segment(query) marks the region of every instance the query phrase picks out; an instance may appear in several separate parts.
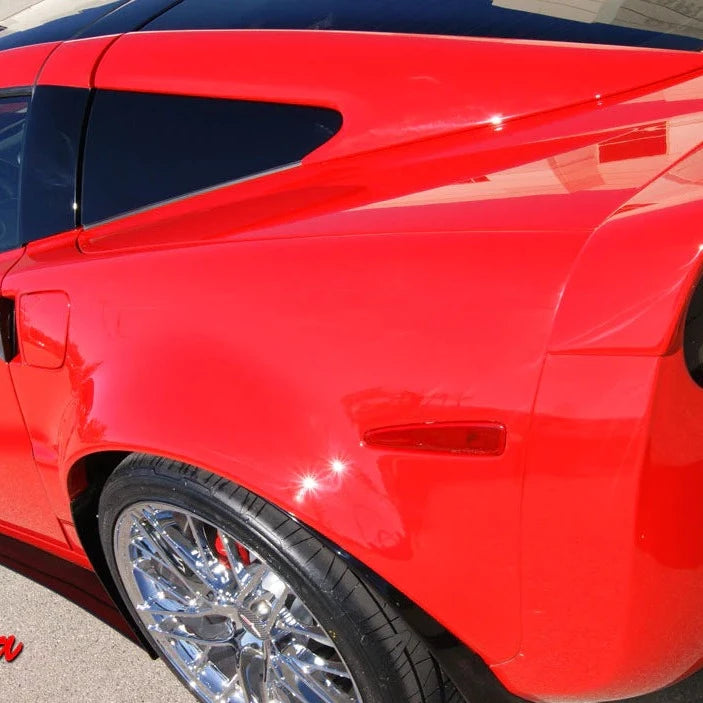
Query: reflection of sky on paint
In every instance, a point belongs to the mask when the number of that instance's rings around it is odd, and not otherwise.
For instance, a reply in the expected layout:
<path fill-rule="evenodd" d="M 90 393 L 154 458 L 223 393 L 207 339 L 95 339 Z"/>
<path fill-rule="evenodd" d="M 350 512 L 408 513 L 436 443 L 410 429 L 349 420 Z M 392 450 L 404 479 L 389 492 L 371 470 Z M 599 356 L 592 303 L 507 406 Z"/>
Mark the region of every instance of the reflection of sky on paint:
<path fill-rule="evenodd" d="M 699 149 L 685 159 L 673 166 L 669 171 L 636 194 L 626 205 L 616 212 L 615 216 L 626 216 L 630 213 L 655 210 L 691 202 L 703 200 L 703 147 Z"/>
<path fill-rule="evenodd" d="M 618 190 L 641 187 L 644 174 L 652 175 L 665 170 L 678 158 L 695 148 L 700 141 L 703 113 L 696 113 L 680 117 L 633 127 L 628 133 L 591 145 L 460 183 L 448 185 L 373 204 L 359 209 L 372 209 L 483 201 L 508 198 L 564 194 L 586 191 Z"/>
<path fill-rule="evenodd" d="M 0 50 L 22 45 L 67 39 L 114 8 L 124 3 L 127 0 L 74 0 L 70 2 L 66 0 L 47 0 L 31 3 L 24 1 L 20 2 L 10 0 L 8 7 L 3 6 L 0 10 Z"/>

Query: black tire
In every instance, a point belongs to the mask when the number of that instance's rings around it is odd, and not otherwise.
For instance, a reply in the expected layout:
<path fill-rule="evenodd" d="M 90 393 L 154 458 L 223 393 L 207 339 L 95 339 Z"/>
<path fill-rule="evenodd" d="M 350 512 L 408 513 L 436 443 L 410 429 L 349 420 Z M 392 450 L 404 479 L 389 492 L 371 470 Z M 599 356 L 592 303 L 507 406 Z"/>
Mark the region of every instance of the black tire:
<path fill-rule="evenodd" d="M 353 676 L 364 703 L 460 703 L 463 699 L 444 675 L 428 650 L 381 595 L 352 571 L 347 564 L 306 528 L 260 497 L 211 473 L 181 463 L 141 454 L 133 454 L 126 458 L 108 479 L 101 494 L 98 519 L 101 540 L 107 561 L 118 588 L 136 623 L 142 624 L 120 578 L 113 547 L 113 533 L 120 514 L 131 505 L 145 501 L 162 501 L 189 511 L 219 527 L 249 546 L 289 583 L 328 633 L 334 632 L 339 651 Z M 157 642 L 143 626 L 143 635 L 160 651 Z"/>

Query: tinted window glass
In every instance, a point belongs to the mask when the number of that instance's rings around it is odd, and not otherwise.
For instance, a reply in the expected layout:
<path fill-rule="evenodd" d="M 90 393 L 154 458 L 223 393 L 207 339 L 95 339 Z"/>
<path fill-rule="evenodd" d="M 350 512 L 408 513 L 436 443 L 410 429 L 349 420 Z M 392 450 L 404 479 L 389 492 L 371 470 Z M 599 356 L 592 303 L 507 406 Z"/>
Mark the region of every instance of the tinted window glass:
<path fill-rule="evenodd" d="M 29 101 L 28 95 L 18 97 L 0 97 L 0 250 L 4 251 L 18 246 L 18 209 L 21 157 L 25 124 Z"/>
<path fill-rule="evenodd" d="M 575 0 L 571 2 L 547 2 L 541 0 L 232 0 L 185 0 L 149 24 L 145 29 L 233 29 L 237 28 L 300 29 L 391 32 L 566 41 L 698 50 L 703 49 L 703 0 L 688 0 L 680 2 L 669 0 Z"/>
<path fill-rule="evenodd" d="M 0 1 L 0 50 L 37 43 L 67 40 L 83 28 L 110 11 L 126 2 L 127 0 L 42 0 L 38 2 L 26 3 L 27 7 L 19 11 L 11 9 L 4 10 Z"/>
<path fill-rule="evenodd" d="M 341 115 L 333 110 L 305 106 L 109 91 L 97 91 L 93 102 L 86 139 L 83 180 L 82 221 L 87 225 L 127 212 L 296 162 L 332 137 L 341 126 Z"/>
<path fill-rule="evenodd" d="M 89 91 L 84 89 L 48 86 L 40 86 L 35 89 L 29 116 L 22 173 L 22 192 L 20 218 L 21 241 L 26 242 L 76 227 L 77 206 L 76 187 L 80 143 Z"/>

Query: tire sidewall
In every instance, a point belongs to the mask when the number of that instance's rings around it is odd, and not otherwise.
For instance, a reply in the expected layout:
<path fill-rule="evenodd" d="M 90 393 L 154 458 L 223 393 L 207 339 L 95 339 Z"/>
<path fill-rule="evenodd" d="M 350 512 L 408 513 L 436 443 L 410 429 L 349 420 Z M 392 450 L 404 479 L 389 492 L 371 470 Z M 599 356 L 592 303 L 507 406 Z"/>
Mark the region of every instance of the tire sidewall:
<path fill-rule="evenodd" d="M 293 518 L 241 488 L 232 495 L 215 487 L 207 488 L 197 481 L 172 478 L 134 467 L 127 471 L 112 477 L 106 485 L 100 500 L 99 521 L 100 537 L 109 566 L 118 589 L 133 618 L 146 638 L 183 683 L 187 685 L 145 626 L 134 607 L 121 579 L 114 552 L 113 537 L 119 516 L 132 505 L 145 502 L 166 503 L 190 512 L 220 528 L 257 554 L 286 581 L 334 641 L 357 686 L 364 703 L 400 703 L 401 684 L 386 653 L 359 629 L 352 598 L 343 604 L 335 600 L 333 590 L 317 575 L 312 573 L 296 559 L 297 551 L 276 533 L 271 518 L 277 514 L 281 520 Z M 266 509 L 253 520 L 250 503 L 261 501 Z"/>

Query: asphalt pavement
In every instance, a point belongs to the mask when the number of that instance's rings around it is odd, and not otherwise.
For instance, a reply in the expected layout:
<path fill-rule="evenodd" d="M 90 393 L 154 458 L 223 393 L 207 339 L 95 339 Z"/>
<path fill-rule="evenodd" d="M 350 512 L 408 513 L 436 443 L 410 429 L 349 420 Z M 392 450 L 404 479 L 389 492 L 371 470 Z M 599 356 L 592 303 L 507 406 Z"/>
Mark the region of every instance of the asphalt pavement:
<path fill-rule="evenodd" d="M 136 645 L 92 615 L 55 593 L 12 571 L 0 566 L 0 637 L 14 635 L 25 645 L 22 651 L 10 664 L 4 659 L 0 660 L 0 698 L 9 703 L 193 703 L 194 699 L 161 662 L 153 660 Z"/>

